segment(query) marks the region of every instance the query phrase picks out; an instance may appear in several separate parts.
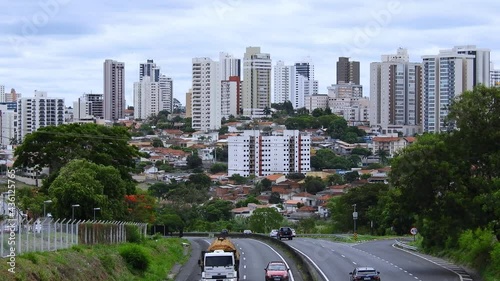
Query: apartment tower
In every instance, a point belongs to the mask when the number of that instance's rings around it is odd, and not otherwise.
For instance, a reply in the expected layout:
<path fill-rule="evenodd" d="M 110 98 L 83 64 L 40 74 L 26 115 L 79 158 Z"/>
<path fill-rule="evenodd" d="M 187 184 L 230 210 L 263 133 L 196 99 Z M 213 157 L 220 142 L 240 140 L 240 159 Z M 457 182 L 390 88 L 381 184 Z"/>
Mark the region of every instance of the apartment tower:
<path fill-rule="evenodd" d="M 243 70 L 243 74 L 242 103 L 243 115 L 249 116 L 258 115 L 264 115 L 264 108 L 271 108 L 271 72 L 272 68 L 270 54 L 262 53 L 260 47 L 247 47 L 244 55 Z"/>
<path fill-rule="evenodd" d="M 104 63 L 104 103 L 103 101 L 104 109 L 104 120 L 115 121 L 124 118 L 125 102 L 125 63 L 116 61 L 115 60 L 107 59 Z"/>

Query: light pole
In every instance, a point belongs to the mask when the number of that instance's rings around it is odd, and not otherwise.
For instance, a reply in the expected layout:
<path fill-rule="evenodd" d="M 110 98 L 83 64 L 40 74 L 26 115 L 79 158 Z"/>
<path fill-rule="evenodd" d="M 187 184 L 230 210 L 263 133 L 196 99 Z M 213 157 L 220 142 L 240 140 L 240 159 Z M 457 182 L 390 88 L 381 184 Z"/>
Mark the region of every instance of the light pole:
<path fill-rule="evenodd" d="M 356 211 L 356 204 L 351 205 L 354 207 L 353 215 L 354 229 L 354 234 L 356 234 L 356 221 L 358 217 L 358 213 Z"/>
<path fill-rule="evenodd" d="M 74 208 L 79 207 L 81 206 L 78 204 L 73 204 L 72 206 L 71 204 L 72 210 L 72 220 L 74 220 Z"/>
<path fill-rule="evenodd" d="M 93 218 L 95 222 L 96 216 L 96 211 L 100 211 L 102 209 L 98 208 L 93 208 Z"/>
<path fill-rule="evenodd" d="M 47 200 L 45 201 L 44 202 L 44 217 L 46 217 L 46 204 L 49 204 L 54 202 L 51 200 Z"/>

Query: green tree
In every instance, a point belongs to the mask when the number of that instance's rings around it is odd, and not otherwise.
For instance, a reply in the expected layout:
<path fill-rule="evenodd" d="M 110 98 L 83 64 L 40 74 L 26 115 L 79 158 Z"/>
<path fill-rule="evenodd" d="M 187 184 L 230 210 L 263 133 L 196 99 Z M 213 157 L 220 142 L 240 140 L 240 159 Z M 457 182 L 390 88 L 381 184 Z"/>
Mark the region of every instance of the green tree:
<path fill-rule="evenodd" d="M 190 174 L 188 183 L 191 184 L 199 186 L 207 189 L 209 188 L 211 184 L 211 180 L 209 176 L 207 174 L 203 173 Z"/>
<path fill-rule="evenodd" d="M 75 218 L 82 219 L 89 219 L 93 217 L 93 208 L 97 207 L 101 208 L 101 217 L 105 219 L 123 219 L 125 212 L 124 197 L 126 193 L 126 182 L 121 178 L 118 170 L 113 167 L 100 165 L 91 162 L 86 160 L 73 160 L 61 169 L 59 174 L 53 182 L 48 191 L 50 197 L 53 201 L 53 207 L 56 217 L 63 218 L 70 218 L 72 214 L 72 209 L 71 205 L 78 204 L 81 206 L 75 212 Z"/>
<path fill-rule="evenodd" d="M 259 208 L 254 210 L 252 214 L 249 218 L 249 225 L 251 230 L 258 233 L 268 233 L 272 229 L 276 229 L 280 227 L 283 221 L 283 216 L 274 208 Z"/>
<path fill-rule="evenodd" d="M 283 203 L 283 200 L 281 198 L 279 193 L 277 192 L 272 192 L 268 201 L 271 204 L 278 204 Z"/>
<path fill-rule="evenodd" d="M 379 149 L 376 153 L 379 159 L 379 163 L 383 165 L 387 165 L 388 161 L 389 163 L 388 156 L 389 158 L 389 153 L 388 151 L 383 149 Z"/>
<path fill-rule="evenodd" d="M 223 135 L 228 133 L 229 131 L 229 130 L 228 126 L 221 126 L 221 127 L 218 132 L 220 134 L 218 135 Z"/>
<path fill-rule="evenodd" d="M 233 174 L 229 179 L 233 180 L 237 184 L 243 184 L 247 182 L 247 178 L 244 177 L 238 174 Z"/>
<path fill-rule="evenodd" d="M 325 184 L 323 180 L 319 177 L 313 177 L 309 176 L 305 178 L 304 186 L 303 187 L 305 191 L 313 195 L 325 189 Z"/>
<path fill-rule="evenodd" d="M 155 147 L 164 147 L 164 145 L 161 139 L 157 138 L 154 138 L 152 141 L 152 146 Z"/>
<path fill-rule="evenodd" d="M 214 222 L 216 221 L 223 220 L 227 221 L 232 217 L 231 211 L 235 206 L 229 201 L 219 199 L 215 199 L 208 202 L 202 208 L 203 219 L 210 222 Z"/>
<path fill-rule="evenodd" d="M 130 173 L 135 167 L 135 160 L 140 154 L 137 147 L 129 145 L 128 142 L 130 135 L 125 127 L 111 127 L 88 123 L 84 124 L 77 124 L 76 123 L 56 126 L 51 126 L 40 128 L 34 133 L 26 135 L 22 144 L 17 147 L 14 154 L 16 158 L 13 166 L 20 167 L 40 169 L 44 167 L 48 167 L 50 171 L 50 175 L 44 183 L 43 190 L 46 191 L 53 180 L 57 177 L 59 170 L 73 159 L 85 159 L 95 163 L 115 167 L 120 173 L 122 179 L 131 182 L 132 180 Z M 135 192 L 135 186 L 129 186 L 128 194 Z"/>
<path fill-rule="evenodd" d="M 171 186 L 166 183 L 162 182 L 158 182 L 149 186 L 148 189 L 149 194 L 159 199 L 165 198 L 165 197 L 169 191 Z"/>
<path fill-rule="evenodd" d="M 227 172 L 227 165 L 225 164 L 219 163 L 215 163 L 210 167 L 210 171 L 213 175 L 214 174 L 222 172 Z"/>
<path fill-rule="evenodd" d="M 202 165 L 203 163 L 201 158 L 199 157 L 197 152 L 195 152 L 192 154 L 187 156 L 187 165 L 189 169 L 194 169 L 202 167 Z"/>
<path fill-rule="evenodd" d="M 251 195 L 246 198 L 246 199 L 238 201 L 235 206 L 237 208 L 243 207 L 247 207 L 249 203 L 260 204 L 259 200 L 254 197 L 256 196 Z"/>
<path fill-rule="evenodd" d="M 265 178 L 260 181 L 260 182 L 262 186 L 261 192 L 262 191 L 270 191 L 272 187 L 272 181 L 268 180 L 270 179 Z"/>

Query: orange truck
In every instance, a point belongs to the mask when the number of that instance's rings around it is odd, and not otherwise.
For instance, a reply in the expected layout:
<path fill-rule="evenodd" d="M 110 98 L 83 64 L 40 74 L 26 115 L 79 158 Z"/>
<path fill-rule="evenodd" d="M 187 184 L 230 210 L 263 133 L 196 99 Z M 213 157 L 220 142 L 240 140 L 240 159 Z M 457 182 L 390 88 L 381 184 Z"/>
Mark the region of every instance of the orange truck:
<path fill-rule="evenodd" d="M 201 256 L 199 263 L 202 273 L 202 281 L 239 281 L 239 263 L 240 259 L 239 252 L 234 244 L 227 237 L 221 236 L 213 241 L 206 250 L 201 252 Z"/>

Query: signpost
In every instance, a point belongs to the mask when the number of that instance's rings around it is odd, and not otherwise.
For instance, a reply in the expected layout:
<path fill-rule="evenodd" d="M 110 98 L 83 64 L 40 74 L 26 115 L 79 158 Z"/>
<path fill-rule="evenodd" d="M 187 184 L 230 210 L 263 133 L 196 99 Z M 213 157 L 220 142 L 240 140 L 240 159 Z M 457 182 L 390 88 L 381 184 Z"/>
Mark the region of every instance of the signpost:
<path fill-rule="evenodd" d="M 414 238 L 414 242 L 416 238 L 415 239 L 417 232 L 418 234 L 418 232 L 417 228 L 413 227 L 414 228 L 411 228 L 410 232 L 413 236 Z"/>

